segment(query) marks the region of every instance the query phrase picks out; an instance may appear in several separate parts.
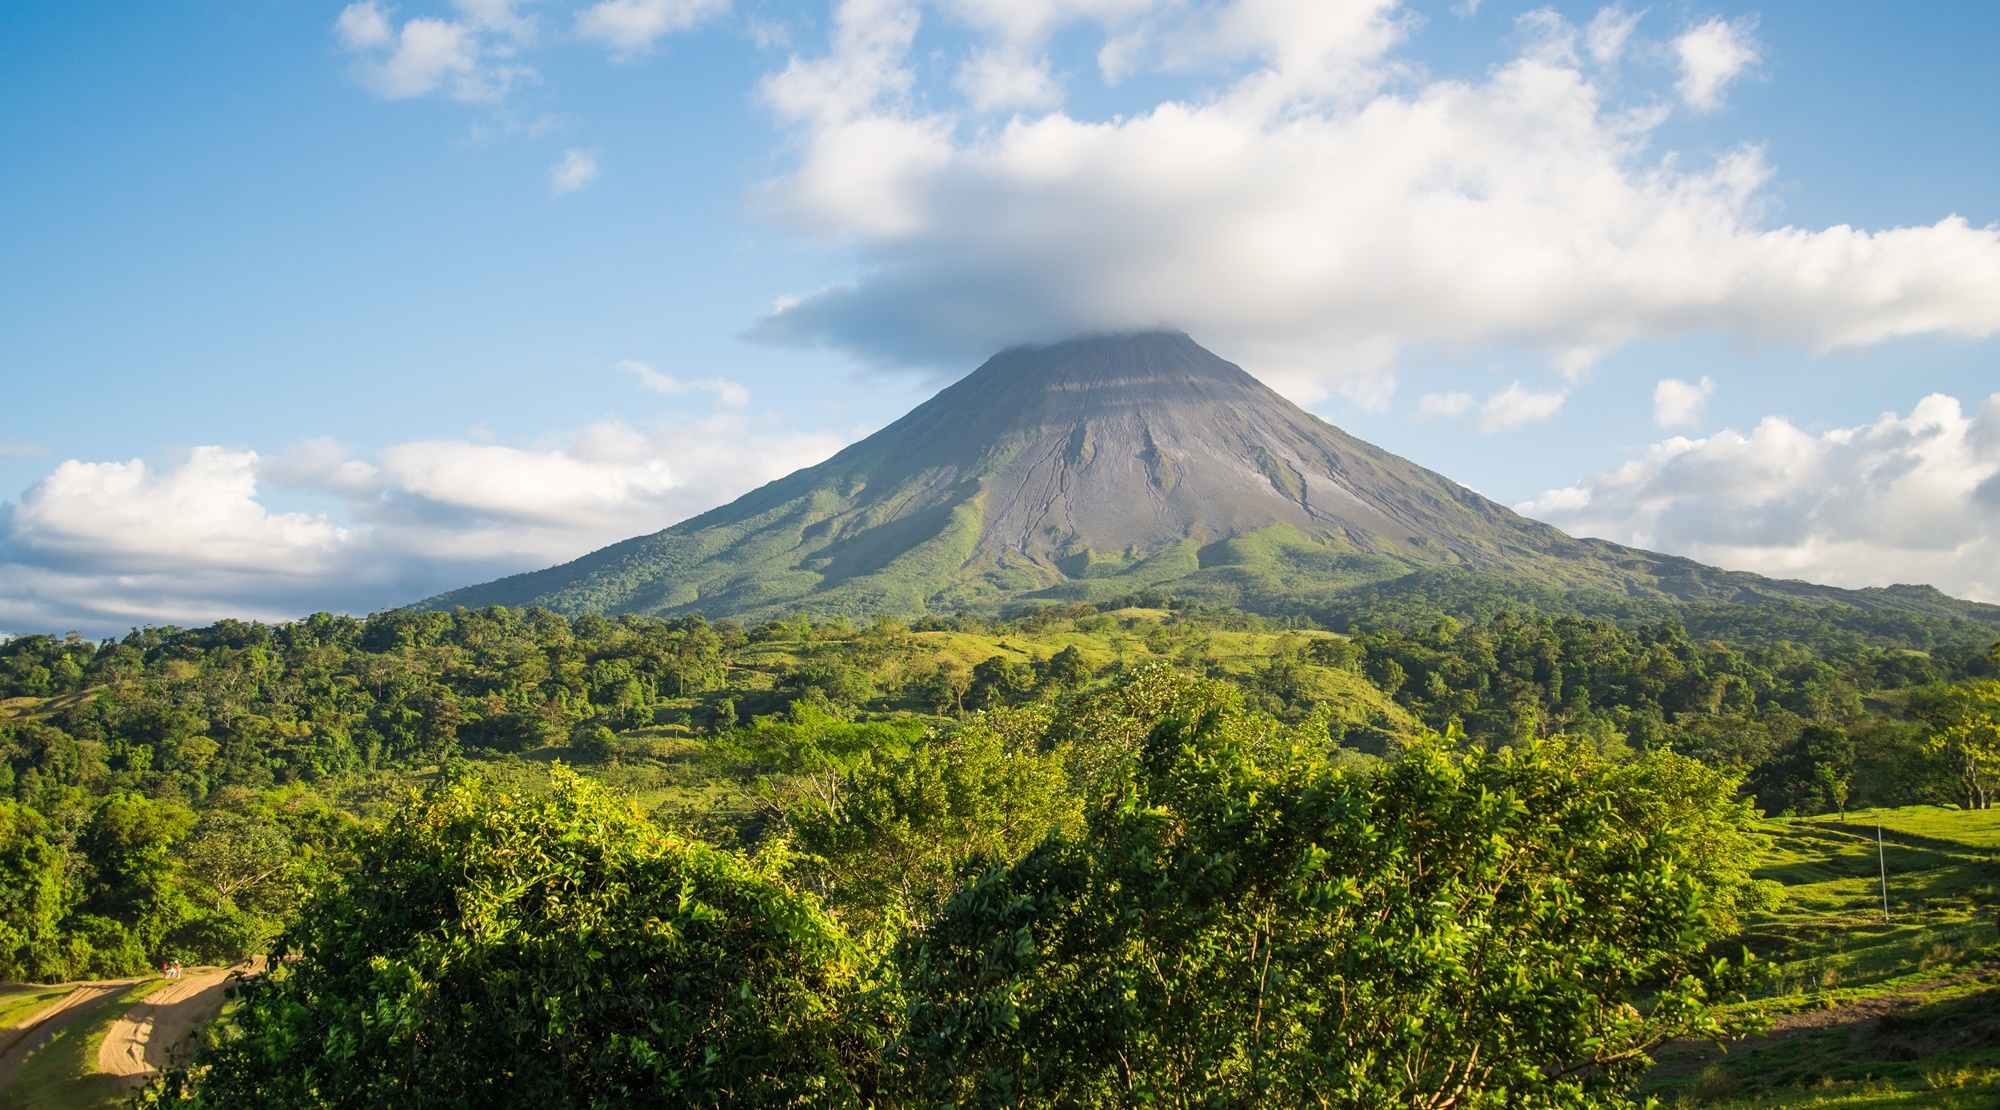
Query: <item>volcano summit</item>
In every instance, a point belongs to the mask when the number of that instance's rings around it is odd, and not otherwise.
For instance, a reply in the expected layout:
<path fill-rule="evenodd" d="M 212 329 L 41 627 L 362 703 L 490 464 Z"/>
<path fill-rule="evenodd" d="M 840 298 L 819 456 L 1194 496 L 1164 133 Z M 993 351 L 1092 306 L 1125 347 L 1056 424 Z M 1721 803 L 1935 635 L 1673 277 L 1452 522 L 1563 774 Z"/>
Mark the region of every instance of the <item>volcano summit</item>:
<path fill-rule="evenodd" d="M 1327 424 L 1180 333 L 1153 332 L 1008 349 L 884 429 L 829 458 L 658 533 L 621 542 L 562 565 L 440 595 L 421 606 L 541 605 L 565 613 L 697 614 L 755 619 L 791 613 L 862 615 L 997 609 L 1027 601 L 1090 601 L 1151 589 L 1266 612 L 1309 611 L 1346 593 L 1426 570 L 1457 570 L 1537 589 L 1687 601 L 1791 600 L 1885 608 L 1961 607 L 1928 589 L 1846 590 L 1773 580 L 1561 533 Z"/>

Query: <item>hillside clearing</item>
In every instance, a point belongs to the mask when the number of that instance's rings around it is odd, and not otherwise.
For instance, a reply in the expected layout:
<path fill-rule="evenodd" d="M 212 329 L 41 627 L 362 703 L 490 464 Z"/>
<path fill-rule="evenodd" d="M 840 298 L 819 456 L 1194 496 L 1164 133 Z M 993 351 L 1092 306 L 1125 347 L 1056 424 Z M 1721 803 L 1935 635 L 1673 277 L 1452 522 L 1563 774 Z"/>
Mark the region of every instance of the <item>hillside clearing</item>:
<path fill-rule="evenodd" d="M 1771 979 L 1766 994 L 1750 1003 L 1772 1022 L 1767 1032 L 1725 1046 L 1681 1044 L 1664 1049 L 1645 1087 L 1668 1102 L 1736 1108 L 1850 1107 L 1988 1110 L 2000 1095 L 2000 945 L 1993 913 L 2000 904 L 2000 854 L 1995 852 L 1996 814 L 1922 806 L 1850 814 L 1846 822 L 1828 818 L 1771 821 L 1772 843 L 1756 875 L 1785 884 L 1781 906 L 1751 923 L 1745 942 L 1770 961 Z M 1887 864 L 1890 919 L 1883 921 L 1881 874 Z M 1880 854 L 1874 836 L 1878 823 L 1883 831 Z"/>

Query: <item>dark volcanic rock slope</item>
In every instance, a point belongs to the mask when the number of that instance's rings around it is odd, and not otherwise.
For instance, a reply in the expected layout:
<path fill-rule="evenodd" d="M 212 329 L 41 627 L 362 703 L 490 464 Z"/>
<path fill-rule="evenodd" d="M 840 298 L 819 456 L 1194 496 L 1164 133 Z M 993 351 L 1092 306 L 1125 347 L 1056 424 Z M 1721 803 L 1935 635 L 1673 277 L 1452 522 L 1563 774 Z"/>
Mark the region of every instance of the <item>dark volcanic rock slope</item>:
<path fill-rule="evenodd" d="M 1567 536 L 1325 423 L 1179 333 L 1097 337 L 1005 351 L 883 430 L 832 457 L 662 532 L 616 544 L 567 564 L 439 596 L 424 607 L 539 604 L 565 612 L 699 613 L 753 618 L 797 611 L 826 615 L 986 609 L 1030 597 L 1082 600 L 1152 587 L 1254 608 L 1293 608 L 1426 567 L 1466 567 L 1548 587 L 1691 599 L 1846 593 L 1715 570 L 1684 560 Z"/>

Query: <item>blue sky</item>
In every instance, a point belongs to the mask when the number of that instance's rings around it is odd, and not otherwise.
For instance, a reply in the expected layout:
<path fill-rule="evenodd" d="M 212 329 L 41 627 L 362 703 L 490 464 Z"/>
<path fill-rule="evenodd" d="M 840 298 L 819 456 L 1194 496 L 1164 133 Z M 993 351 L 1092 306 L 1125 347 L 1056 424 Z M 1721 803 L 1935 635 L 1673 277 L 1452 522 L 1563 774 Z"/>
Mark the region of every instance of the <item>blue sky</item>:
<path fill-rule="evenodd" d="M 0 10 L 0 627 L 19 632 L 378 608 L 565 558 L 705 509 L 883 425 L 998 345 L 1094 329 L 1178 325 L 1337 424 L 1563 527 L 1751 569 L 1853 586 L 1915 580 L 2000 602 L 2000 417 L 1993 332 L 2000 324 L 2000 77 L 1984 54 L 2000 25 L 1992 4 L 1396 4 L 1383 0 L 858 0 L 839 6 L 711 0 L 406 0 L 394 5 L 249 1 L 160 5 L 19 2 Z"/>

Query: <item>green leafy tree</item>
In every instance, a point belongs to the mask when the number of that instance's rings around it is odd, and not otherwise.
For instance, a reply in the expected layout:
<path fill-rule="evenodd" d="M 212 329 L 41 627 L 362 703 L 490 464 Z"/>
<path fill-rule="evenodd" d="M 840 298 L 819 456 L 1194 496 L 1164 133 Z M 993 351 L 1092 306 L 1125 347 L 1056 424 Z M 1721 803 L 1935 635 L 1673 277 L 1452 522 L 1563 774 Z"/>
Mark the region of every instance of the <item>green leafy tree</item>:
<path fill-rule="evenodd" d="M 305 892 L 325 883 L 351 860 L 348 851 L 356 822 L 353 817 L 331 806 L 325 797 L 306 787 L 294 786 L 255 795 L 240 787 L 226 788 L 173 851 L 180 862 L 179 879 L 196 911 L 166 939 L 169 950 L 208 961 L 232 961 L 267 952 L 272 941 L 296 916 Z"/>
<path fill-rule="evenodd" d="M 2000 681 L 1982 680 L 1951 687 L 1930 709 L 1928 714 L 1932 728 L 1929 749 L 1947 758 L 1957 774 L 1966 809 L 1991 809 L 1996 786 L 2000 781 Z"/>
<path fill-rule="evenodd" d="M 1054 654 L 1042 667 L 1042 681 L 1057 690 L 1076 690 L 1086 686 L 1093 677 L 1093 671 L 1081 652 L 1072 643 Z"/>
<path fill-rule="evenodd" d="M 995 655 L 973 666 L 967 697 L 973 705 L 982 708 L 996 708 L 1018 704 L 1033 695 L 1036 682 L 1035 672 L 1032 664 Z"/>
<path fill-rule="evenodd" d="M 1844 809 L 1856 763 L 1855 744 L 1843 729 L 1817 724 L 1804 725 L 1794 740 L 1780 747 L 1768 763 L 1756 770 L 1750 784 L 1762 807 L 1771 812 L 1787 810 L 1812 814 Z"/>
<path fill-rule="evenodd" d="M 173 940 L 204 954 L 218 954 L 233 960 L 262 951 L 279 931 L 292 906 L 286 881 L 295 859 L 294 845 L 282 828 L 258 815 L 217 808 L 203 814 L 189 837 L 177 848 L 192 897 L 202 911 L 179 930 Z"/>
<path fill-rule="evenodd" d="M 800 699 L 818 698 L 833 706 L 846 709 L 860 705 L 877 697 L 877 691 L 867 675 L 859 669 L 841 661 L 830 659 L 815 659 L 790 668 L 779 687 L 788 697 Z"/>
<path fill-rule="evenodd" d="M 316 901 L 280 944 L 273 971 L 248 987 L 231 1031 L 153 1088 L 148 1098 L 161 1106 L 598 1106 L 628 1104 L 741 1107 L 862 1105 L 871 1097 L 872 1058 L 884 1032 L 855 947 L 815 903 L 735 857 L 665 834 L 605 789 L 558 767 L 545 799 L 515 799 L 478 780 L 460 780 L 409 806 L 361 841 L 359 865 Z"/>
<path fill-rule="evenodd" d="M 680 618 L 671 624 L 672 631 L 665 639 L 664 648 L 653 656 L 665 677 L 674 684 L 678 695 L 685 696 L 691 686 L 698 691 L 722 680 L 726 673 L 726 645 L 723 637 L 700 616 Z"/>
<path fill-rule="evenodd" d="M 579 756 L 594 763 L 608 762 L 617 752 L 616 737 L 610 728 L 600 724 L 582 723 L 572 731 L 571 744 Z"/>
<path fill-rule="evenodd" d="M 66 977 L 71 969 L 72 955 L 62 945 L 60 926 L 69 909 L 70 892 L 65 878 L 67 855 L 50 840 L 47 821 L 33 809 L 0 798 L 0 978 L 19 981 Z"/>
<path fill-rule="evenodd" d="M 810 854 L 832 905 L 861 925 L 928 919 L 957 887 L 966 866 L 990 866 L 1012 861 L 1054 831 L 1077 831 L 1081 822 L 1080 805 L 1069 789 L 1061 755 L 1010 745 L 990 727 L 975 725 L 921 744 L 902 759 L 865 755 L 840 786 L 834 808 L 808 804 L 793 807 L 791 824 L 799 848 Z"/>
<path fill-rule="evenodd" d="M 82 911 L 118 926 L 113 931 L 98 927 L 96 970 L 113 974 L 133 974 L 148 968 L 169 934 L 195 916 L 176 845 L 194 825 L 195 815 L 183 806 L 131 794 L 116 794 L 102 800 L 76 842 L 88 866 Z"/>
<path fill-rule="evenodd" d="M 1720 1032 L 1713 1005 L 1731 972 L 1704 954 L 1720 931 L 1695 868 L 1699 835 L 1749 818 L 1722 783 L 1706 783 L 1683 798 L 1723 798 L 1721 808 L 1681 818 L 1636 796 L 1646 779 L 1605 765 L 1580 746 L 1546 742 L 1494 754 L 1457 755 L 1435 742 L 1418 745 L 1382 774 L 1363 778 L 1329 769 L 1312 743 L 1230 708 L 1160 722 L 1146 741 L 1130 788 L 1093 811 L 1086 839 L 1055 838 L 959 893 L 903 951 L 910 1022 L 895 1050 L 923 1104 L 1433 1107 L 1563 1107 L 1622 1104 L 1651 1047 L 1671 1037 Z M 1690 761 L 1664 754 L 1675 775 L 1699 776 Z M 1711 863 L 1731 885 L 1743 882 L 1719 857 Z"/>
<path fill-rule="evenodd" d="M 939 714 L 950 712 L 963 715 L 965 696 L 972 684 L 972 672 L 956 660 L 945 659 L 939 661 L 923 681 L 921 691 L 926 702 Z"/>

